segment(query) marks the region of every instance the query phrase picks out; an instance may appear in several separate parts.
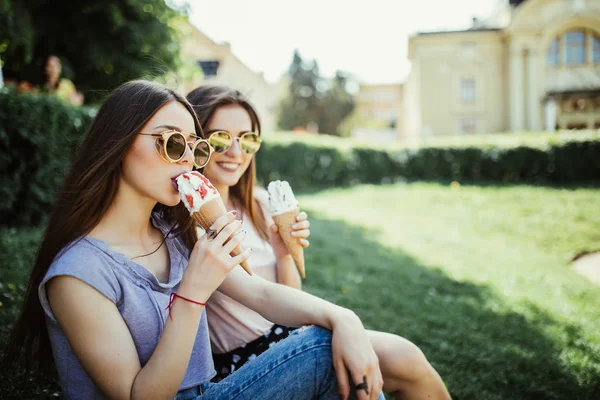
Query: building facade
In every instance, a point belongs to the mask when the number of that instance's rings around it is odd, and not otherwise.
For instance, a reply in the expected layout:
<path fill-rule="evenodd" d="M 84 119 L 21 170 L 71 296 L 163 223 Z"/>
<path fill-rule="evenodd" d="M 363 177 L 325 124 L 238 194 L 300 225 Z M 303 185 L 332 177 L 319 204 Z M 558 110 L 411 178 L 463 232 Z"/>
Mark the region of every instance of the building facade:
<path fill-rule="evenodd" d="M 351 133 L 352 137 L 371 141 L 386 142 L 397 140 L 399 128 L 401 122 L 403 91 L 403 84 L 360 84 L 359 89 L 355 97 L 356 111 L 360 122 L 353 128 Z"/>
<path fill-rule="evenodd" d="M 187 93 L 194 88 L 203 83 L 222 84 L 238 90 L 246 95 L 257 111 L 260 117 L 263 132 L 271 132 L 276 130 L 277 120 L 277 107 L 287 88 L 285 78 L 274 84 L 266 82 L 262 73 L 253 71 L 233 54 L 228 43 L 217 43 L 188 22 L 179 28 L 183 36 L 182 45 L 182 58 L 191 64 L 191 68 L 197 68 L 203 72 L 198 77 L 182 81 L 178 90 L 182 93 Z"/>
<path fill-rule="evenodd" d="M 497 11 L 489 19 L 481 21 L 474 20 L 472 28 L 464 31 L 429 32 L 417 34 L 409 39 L 409 58 L 412 64 L 411 72 L 404 86 L 404 105 L 402 113 L 401 138 L 412 138 L 431 135 L 534 131 L 565 129 L 600 129 L 600 0 L 507 0 L 499 2 Z"/>

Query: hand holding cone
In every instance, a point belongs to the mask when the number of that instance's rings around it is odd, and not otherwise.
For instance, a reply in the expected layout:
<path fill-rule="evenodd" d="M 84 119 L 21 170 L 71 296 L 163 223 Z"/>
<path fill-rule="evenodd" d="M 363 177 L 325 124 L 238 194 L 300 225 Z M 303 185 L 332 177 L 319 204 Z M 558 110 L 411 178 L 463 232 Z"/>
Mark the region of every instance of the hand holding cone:
<path fill-rule="evenodd" d="M 292 236 L 293 229 L 292 226 L 296 221 L 296 217 L 300 211 L 296 207 L 295 209 L 282 214 L 273 216 L 273 219 L 278 228 L 280 236 L 281 236 L 297 267 L 302 277 L 305 278 L 305 268 L 303 248 L 297 237 Z"/>
<path fill-rule="evenodd" d="M 180 195 L 183 202 L 194 220 L 206 231 L 212 226 L 216 219 L 227 212 L 226 208 L 217 190 L 206 177 L 197 171 L 193 171 L 178 176 L 176 180 Z M 245 260 L 240 264 L 249 275 L 252 275 L 252 271 Z M 231 255 L 236 256 L 242 252 L 242 248 L 238 246 L 232 250 Z"/>
<path fill-rule="evenodd" d="M 292 257 L 302 277 L 305 278 L 304 250 L 297 237 L 292 236 L 293 229 L 292 225 L 297 222 L 295 217 L 299 214 L 298 203 L 288 182 L 278 180 L 268 184 L 269 202 L 270 210 L 272 217 L 278 228 L 280 235 Z"/>

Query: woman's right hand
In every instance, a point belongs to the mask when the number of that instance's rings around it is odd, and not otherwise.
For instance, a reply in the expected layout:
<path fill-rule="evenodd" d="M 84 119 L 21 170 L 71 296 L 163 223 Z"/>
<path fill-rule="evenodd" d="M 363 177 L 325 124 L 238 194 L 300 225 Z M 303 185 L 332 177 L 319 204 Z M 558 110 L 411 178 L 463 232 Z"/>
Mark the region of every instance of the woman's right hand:
<path fill-rule="evenodd" d="M 184 296 L 188 295 L 195 300 L 202 302 L 206 302 L 210 296 L 221 284 L 229 272 L 236 266 L 247 259 L 251 253 L 251 249 L 245 249 L 238 255 L 234 257 L 230 256 L 231 251 L 240 244 L 246 235 L 246 231 L 242 230 L 242 223 L 235 218 L 235 211 L 231 211 L 219 217 L 209 229 L 219 233 L 212 239 L 208 238 L 206 233 L 201 236 L 196 243 L 190 255 L 188 266 L 184 274 L 180 288 L 178 292 Z"/>

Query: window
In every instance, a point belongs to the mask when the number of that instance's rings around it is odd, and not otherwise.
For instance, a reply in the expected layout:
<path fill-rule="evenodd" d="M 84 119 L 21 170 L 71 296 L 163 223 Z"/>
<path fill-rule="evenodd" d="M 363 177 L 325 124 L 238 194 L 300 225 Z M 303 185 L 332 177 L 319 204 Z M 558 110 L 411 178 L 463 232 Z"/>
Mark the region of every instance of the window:
<path fill-rule="evenodd" d="M 560 52 L 559 39 L 557 38 L 552 41 L 548 50 L 547 57 L 547 64 L 550 66 L 557 66 L 559 65 L 560 57 Z"/>
<path fill-rule="evenodd" d="M 466 103 L 474 103 L 476 99 L 476 83 L 474 79 L 463 79 L 460 83 L 460 98 L 461 102 Z"/>
<path fill-rule="evenodd" d="M 549 67 L 557 67 L 562 65 L 571 66 L 579 66 L 587 64 L 596 64 L 600 63 L 600 36 L 591 30 L 578 29 L 568 31 L 551 41 L 547 50 L 546 58 L 546 62 Z"/>
<path fill-rule="evenodd" d="M 585 64 L 586 60 L 586 39 L 586 32 L 582 30 L 572 31 L 566 32 L 565 36 L 566 46 L 566 64 L 570 66 L 581 65 Z"/>
<path fill-rule="evenodd" d="M 197 60 L 197 64 L 202 68 L 205 78 L 208 78 L 217 76 L 219 65 L 220 64 L 218 60 Z"/>
<path fill-rule="evenodd" d="M 460 133 L 465 134 L 472 134 L 476 133 L 476 119 L 472 117 L 464 117 L 460 119 Z"/>

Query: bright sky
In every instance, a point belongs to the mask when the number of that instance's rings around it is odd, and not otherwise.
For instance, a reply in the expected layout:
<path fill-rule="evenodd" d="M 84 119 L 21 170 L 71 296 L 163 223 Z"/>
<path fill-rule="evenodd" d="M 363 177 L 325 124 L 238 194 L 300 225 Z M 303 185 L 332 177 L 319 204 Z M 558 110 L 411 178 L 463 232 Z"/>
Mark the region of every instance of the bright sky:
<path fill-rule="evenodd" d="M 490 14 L 501 0 L 295 0 L 188 0 L 191 22 L 204 33 L 217 42 L 229 42 L 233 53 L 254 71 L 262 71 L 268 81 L 275 82 L 288 69 L 295 48 L 299 49 L 302 59 L 316 59 L 323 76 L 332 76 L 337 69 L 353 73 L 364 83 L 383 83 L 402 82 L 411 68 L 407 56 L 407 39 L 409 34 L 420 31 L 469 28 L 473 15 L 482 18 Z"/>

